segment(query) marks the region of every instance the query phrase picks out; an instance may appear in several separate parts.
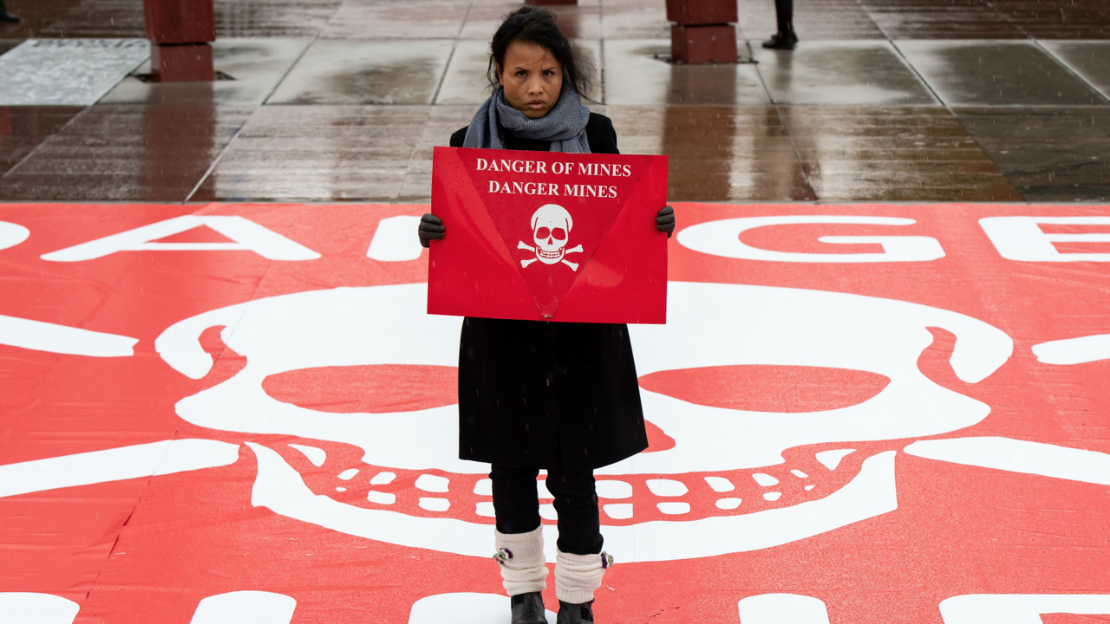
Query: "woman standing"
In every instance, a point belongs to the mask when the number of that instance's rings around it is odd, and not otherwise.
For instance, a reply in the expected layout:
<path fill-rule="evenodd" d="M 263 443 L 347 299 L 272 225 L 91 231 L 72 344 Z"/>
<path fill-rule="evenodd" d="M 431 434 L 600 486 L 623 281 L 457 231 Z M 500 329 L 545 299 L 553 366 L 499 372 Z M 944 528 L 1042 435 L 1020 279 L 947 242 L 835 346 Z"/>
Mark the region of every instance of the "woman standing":
<path fill-rule="evenodd" d="M 559 624 L 593 622 L 592 601 L 611 558 L 603 551 L 593 470 L 641 452 L 647 445 L 636 371 L 625 324 L 556 323 L 467 317 L 461 335 L 459 374 L 460 458 L 490 463 L 496 524 L 495 545 L 505 588 L 511 598 L 513 624 L 545 624 L 542 593 L 547 577 L 537 487 L 539 469 L 547 469 L 546 486 L 553 496 L 559 530 L 555 572 Z M 580 96 L 590 85 L 588 69 L 547 11 L 527 6 L 508 15 L 492 39 L 489 78 L 494 91 L 467 126 L 451 135 L 452 147 L 617 154 L 617 136 L 610 120 L 583 107 Z M 446 227 L 435 215 L 424 214 L 418 233 L 424 246 L 445 236 Z M 656 228 L 670 236 L 675 226 L 673 210 L 667 206 L 656 215 Z"/>

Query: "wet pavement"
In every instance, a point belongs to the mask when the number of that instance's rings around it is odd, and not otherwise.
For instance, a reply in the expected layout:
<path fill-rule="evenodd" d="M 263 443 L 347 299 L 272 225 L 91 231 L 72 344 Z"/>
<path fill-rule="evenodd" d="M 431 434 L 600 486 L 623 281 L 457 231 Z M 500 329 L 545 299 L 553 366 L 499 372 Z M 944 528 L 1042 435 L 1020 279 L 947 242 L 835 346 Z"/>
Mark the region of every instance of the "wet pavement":
<path fill-rule="evenodd" d="M 741 64 L 688 66 L 669 64 L 669 29 L 662 0 L 581 0 L 580 5 L 552 8 L 562 27 L 602 72 L 590 105 L 613 118 L 622 152 L 670 155 L 672 201 L 1106 201 L 1110 188 L 1110 3 L 1095 0 L 796 0 L 796 24 L 803 43 L 793 52 L 763 50 L 758 43 L 774 30 L 773 1 L 741 0 L 737 30 Z M 9 0 L 24 22 L 0 27 L 0 65 L 10 76 L 0 89 L 0 200 L 133 200 L 428 201 L 432 147 L 445 144 L 486 96 L 486 45 L 500 18 L 519 4 L 489 0 L 216 0 L 215 66 L 223 79 L 210 83 L 152 84 L 141 79 L 150 67 L 127 46 L 97 62 L 100 83 L 92 84 L 87 58 L 30 61 L 29 47 L 87 46 L 103 54 L 105 40 L 143 38 L 142 0 Z M 13 87 L 16 75 L 37 89 Z"/>

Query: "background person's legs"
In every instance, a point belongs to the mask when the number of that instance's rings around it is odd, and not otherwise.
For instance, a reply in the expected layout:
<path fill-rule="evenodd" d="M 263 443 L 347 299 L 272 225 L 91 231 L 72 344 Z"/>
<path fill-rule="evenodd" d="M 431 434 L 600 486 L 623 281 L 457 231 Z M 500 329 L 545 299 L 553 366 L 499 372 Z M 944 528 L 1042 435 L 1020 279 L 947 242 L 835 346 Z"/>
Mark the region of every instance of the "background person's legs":
<path fill-rule="evenodd" d="M 793 0 L 775 0 L 775 5 L 778 31 L 769 39 L 763 42 L 762 46 L 765 48 L 776 49 L 792 49 L 796 46 L 798 39 L 793 26 Z"/>
<path fill-rule="evenodd" d="M 776 14 L 778 33 L 793 33 L 793 0 L 775 0 Z"/>

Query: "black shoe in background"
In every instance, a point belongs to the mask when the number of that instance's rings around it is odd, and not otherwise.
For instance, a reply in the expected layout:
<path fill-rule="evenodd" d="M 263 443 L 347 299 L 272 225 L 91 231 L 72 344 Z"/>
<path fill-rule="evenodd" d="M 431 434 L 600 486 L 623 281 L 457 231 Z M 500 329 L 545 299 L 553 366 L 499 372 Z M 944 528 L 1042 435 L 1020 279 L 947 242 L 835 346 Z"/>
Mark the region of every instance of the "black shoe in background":
<path fill-rule="evenodd" d="M 511 598 L 512 614 L 511 624 L 546 624 L 545 611 L 542 599 L 542 594 L 539 592 L 532 592 L 513 596 Z"/>
<path fill-rule="evenodd" d="M 762 48 L 773 49 L 778 49 L 791 50 L 795 48 L 799 40 L 795 32 L 791 30 L 787 32 L 777 32 L 769 39 L 762 43 Z"/>

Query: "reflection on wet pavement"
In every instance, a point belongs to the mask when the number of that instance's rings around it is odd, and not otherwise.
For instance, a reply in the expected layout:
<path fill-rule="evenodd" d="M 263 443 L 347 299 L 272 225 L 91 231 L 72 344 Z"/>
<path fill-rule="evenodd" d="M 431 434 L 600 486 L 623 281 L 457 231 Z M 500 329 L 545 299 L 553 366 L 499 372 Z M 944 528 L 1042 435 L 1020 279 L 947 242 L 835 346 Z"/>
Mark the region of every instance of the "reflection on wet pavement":
<path fill-rule="evenodd" d="M 750 200 L 758 197 L 768 201 L 806 200 L 815 198 L 807 183 L 799 161 L 777 111 L 773 106 L 754 107 L 610 107 L 608 111 L 617 129 L 621 153 L 644 154 L 665 154 L 669 156 L 669 184 L 668 195 L 671 200 L 700 201 Z"/>
<path fill-rule="evenodd" d="M 364 41 L 322 40 L 316 42 L 304 55 L 269 99 L 268 104 L 431 104 L 453 46 L 452 41 Z"/>
<path fill-rule="evenodd" d="M 342 4 L 344 0 L 214 0 L 217 38 L 230 37 L 284 37 L 293 38 L 318 36 Z"/>
<path fill-rule="evenodd" d="M 414 148 L 428 122 L 429 106 L 266 106 L 258 110 L 193 198 L 199 200 L 249 198 L 295 198 L 299 200 L 367 199 L 395 200 L 399 198 L 412 160 Z M 445 133 L 440 144 L 446 145 L 450 134 L 456 127 Z"/>
<path fill-rule="evenodd" d="M 156 104 L 169 103 L 263 104 L 311 41 L 306 39 L 222 39 L 213 43 L 213 68 L 232 79 L 213 82 L 157 83 L 143 82 L 133 75 L 118 84 L 100 103 Z M 133 72 L 138 75 L 150 73 L 149 60 Z"/>
<path fill-rule="evenodd" d="M 801 159 L 808 180 L 817 196 L 822 200 L 839 201 L 887 200 L 892 201 L 1018 201 L 1022 198 L 951 112 L 939 107 L 881 108 L 785 107 L 780 109 L 789 133 Z"/>
<path fill-rule="evenodd" d="M 0 107 L 0 175 L 5 174 L 30 153 L 36 147 L 52 135 L 75 115 L 81 111 L 82 107 L 43 107 Z"/>
<path fill-rule="evenodd" d="M 1009 17 L 999 12 L 985 0 L 964 0 L 958 3 L 947 0 L 861 0 L 861 4 L 888 39 L 1020 39 L 1026 37 Z"/>
<path fill-rule="evenodd" d="M 604 51 L 605 81 L 605 103 L 613 105 L 761 105 L 771 103 L 754 64 L 675 65 L 655 57 L 667 57 L 670 52 L 669 40 L 615 40 L 606 42 Z"/>
<path fill-rule="evenodd" d="M 775 104 L 866 105 L 880 106 L 893 105 L 936 105 L 937 101 L 888 41 L 862 41 L 816 42 L 802 41 L 794 51 L 754 49 L 759 68 Z"/>
<path fill-rule="evenodd" d="M 250 108 L 220 107 L 208 105 L 156 106 L 96 106 L 88 108 L 46 140 L 26 158 L 4 175 L 0 189 L 0 200 L 110 200 L 184 201 L 250 114 Z"/>

